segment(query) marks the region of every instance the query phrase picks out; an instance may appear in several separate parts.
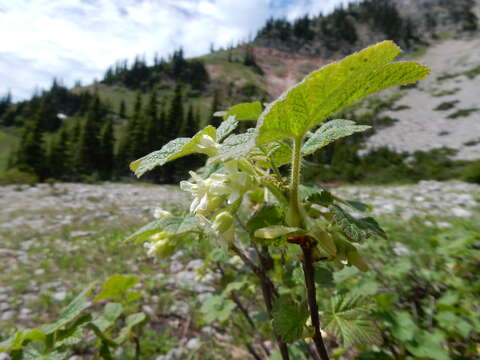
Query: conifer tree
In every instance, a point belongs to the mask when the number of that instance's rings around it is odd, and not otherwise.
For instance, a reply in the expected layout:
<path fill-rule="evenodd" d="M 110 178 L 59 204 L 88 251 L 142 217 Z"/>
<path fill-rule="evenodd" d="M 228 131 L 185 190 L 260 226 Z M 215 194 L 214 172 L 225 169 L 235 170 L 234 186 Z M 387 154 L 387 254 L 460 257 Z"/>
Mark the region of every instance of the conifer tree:
<path fill-rule="evenodd" d="M 45 178 L 47 171 L 43 134 L 41 130 L 41 121 L 44 115 L 43 108 L 40 108 L 36 115 L 29 121 L 24 126 L 19 149 L 17 156 L 17 165 L 20 170 L 27 172 L 33 173 L 41 179 Z"/>
<path fill-rule="evenodd" d="M 144 155 L 145 143 L 145 117 L 142 116 L 142 100 L 141 93 L 137 93 L 137 95 L 134 107 L 134 112 L 131 118 L 129 123 L 127 137 L 127 141 L 129 145 L 129 161 L 140 157 Z"/>
<path fill-rule="evenodd" d="M 114 170 L 114 146 L 115 140 L 114 135 L 113 122 L 111 118 L 109 118 L 102 128 L 100 132 L 99 143 L 100 147 L 98 153 L 98 157 L 100 168 L 100 172 L 102 179 L 106 180 L 111 178 Z"/>
<path fill-rule="evenodd" d="M 184 127 L 183 127 L 181 136 L 188 137 L 192 137 L 198 130 L 198 123 L 196 123 L 196 119 L 195 118 L 193 105 L 190 105 L 188 110 L 186 119 Z"/>
<path fill-rule="evenodd" d="M 158 104 L 157 95 L 154 90 L 151 94 L 150 98 L 145 110 L 145 131 L 146 153 L 156 150 L 156 148 L 160 146 L 159 141 L 160 125 L 158 119 Z"/>
<path fill-rule="evenodd" d="M 221 121 L 221 117 L 218 117 L 214 116 L 214 113 L 220 110 L 221 103 L 220 98 L 219 90 L 215 88 L 211 105 L 210 116 L 210 124 L 216 127 L 220 126 Z"/>
<path fill-rule="evenodd" d="M 54 178 L 64 180 L 68 179 L 70 174 L 71 168 L 71 155 L 69 143 L 69 135 L 68 131 L 66 127 L 62 127 L 56 138 L 54 138 L 51 146 L 48 158 L 49 170 L 49 175 Z"/>
<path fill-rule="evenodd" d="M 95 96 L 91 103 L 82 127 L 78 147 L 78 152 L 76 158 L 76 168 L 80 174 L 84 174 L 91 175 L 98 171 L 98 160 L 97 153 L 100 146 L 99 139 L 99 133 L 102 116 L 100 100 L 98 96 Z"/>
<path fill-rule="evenodd" d="M 174 95 L 170 104 L 167 121 L 168 127 L 166 130 L 168 139 L 172 139 L 177 137 L 180 131 L 184 120 L 183 100 L 182 93 L 182 87 L 180 83 L 177 83 L 174 91 Z"/>
<path fill-rule="evenodd" d="M 124 119 L 125 117 L 126 119 L 126 105 L 124 100 L 122 99 L 120 103 L 119 110 L 119 114 L 120 118 Z"/>

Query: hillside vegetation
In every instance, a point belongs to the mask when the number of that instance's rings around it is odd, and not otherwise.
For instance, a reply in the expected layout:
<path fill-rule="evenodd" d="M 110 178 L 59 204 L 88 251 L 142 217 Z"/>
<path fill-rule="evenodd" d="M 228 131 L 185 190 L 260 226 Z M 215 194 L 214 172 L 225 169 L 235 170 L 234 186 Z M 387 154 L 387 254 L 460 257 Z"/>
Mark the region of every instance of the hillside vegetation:
<path fill-rule="evenodd" d="M 257 100 L 268 102 L 313 70 L 343 55 L 382 39 L 394 39 L 407 51 L 406 56 L 414 57 L 441 71 L 444 77 L 428 87 L 400 89 L 369 100 L 340 116 L 347 116 L 362 123 L 377 125 L 375 131 L 350 141 L 348 150 L 337 153 L 333 145 L 322 158 L 312 158 L 311 174 L 328 169 L 330 180 L 367 181 L 391 181 L 387 173 L 400 166 L 407 169 L 400 181 L 460 177 L 467 160 L 478 159 L 480 143 L 467 129 L 478 124 L 478 107 L 473 99 L 464 101 L 476 88 L 475 78 L 480 56 L 471 56 L 465 63 L 464 54 L 474 46 L 474 36 L 478 34 L 477 3 L 471 0 L 449 1 L 432 0 L 412 1 L 365 0 L 345 7 L 339 7 L 332 14 L 300 18 L 291 23 L 282 19 L 270 19 L 258 33 L 253 42 L 217 51 L 195 59 L 185 59 L 181 48 L 166 58 L 156 56 L 152 64 L 147 64 L 145 57 L 137 56 L 133 62 L 120 61 L 107 69 L 104 78 L 94 84 L 68 89 L 55 79 L 49 89 L 37 94 L 29 100 L 13 104 L 8 94 L 0 99 L 0 124 L 11 139 L 0 146 L 0 174 L 5 174 L 7 165 L 23 173 L 33 174 L 39 181 L 54 178 L 65 181 L 121 180 L 131 175 L 126 166 L 128 162 L 159 148 L 169 140 L 178 136 L 191 136 L 200 127 L 219 120 L 212 116 L 215 111 L 225 109 L 235 103 Z M 440 116 L 446 120 L 431 140 L 420 134 L 438 126 L 433 120 L 417 127 L 410 126 L 406 133 L 415 132 L 417 143 L 430 146 L 418 146 L 405 140 L 412 137 L 397 134 L 412 116 L 420 122 Z M 458 61 L 444 61 L 446 66 L 436 66 L 442 53 L 435 52 L 447 37 L 451 44 L 463 43 L 462 51 L 455 51 Z M 185 176 L 184 166 L 180 163 L 165 171 L 153 173 L 148 179 L 155 182 L 170 183 Z M 432 103 L 430 114 L 410 113 L 409 107 L 417 109 L 409 100 L 420 99 L 419 91 L 423 92 L 422 102 Z M 386 154 L 389 159 L 397 159 L 388 170 L 374 166 L 365 171 L 373 176 L 359 175 L 360 169 L 377 162 Z M 408 160 L 414 151 L 420 151 L 415 157 L 426 171 L 413 175 Z M 365 143 L 370 150 L 370 160 L 362 162 L 358 156 Z M 449 136 L 451 121 L 455 121 L 457 136 Z M 451 103 L 453 108 L 450 112 L 434 109 Z M 449 150 L 430 150 L 442 146 L 453 149 Z M 470 89 L 460 93 L 459 88 Z M 389 145 L 389 149 L 377 149 Z M 465 79 L 460 85 L 455 82 Z"/>

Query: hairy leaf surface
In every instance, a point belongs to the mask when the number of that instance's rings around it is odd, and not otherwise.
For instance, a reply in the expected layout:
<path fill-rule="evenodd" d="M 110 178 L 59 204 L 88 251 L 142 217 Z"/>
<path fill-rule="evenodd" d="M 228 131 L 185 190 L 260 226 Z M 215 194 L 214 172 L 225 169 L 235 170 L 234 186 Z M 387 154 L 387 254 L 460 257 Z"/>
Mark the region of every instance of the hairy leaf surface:
<path fill-rule="evenodd" d="M 288 295 L 282 295 L 275 303 L 272 310 L 273 322 L 273 328 L 275 332 L 280 338 L 284 342 L 290 343 L 302 338 L 303 331 L 305 323 L 309 315 L 307 304 L 294 302 Z"/>
<path fill-rule="evenodd" d="M 239 121 L 252 120 L 256 121 L 262 112 L 262 104 L 258 101 L 253 102 L 237 104 L 228 109 L 224 117 L 228 119 L 231 116 L 235 116 L 235 120 Z"/>
<path fill-rule="evenodd" d="M 216 132 L 215 128 L 211 126 L 208 126 L 200 131 L 192 138 L 178 138 L 171 141 L 166 144 L 159 150 L 151 153 L 141 158 L 130 163 L 130 168 L 135 174 L 138 177 L 142 176 L 145 172 L 149 171 L 158 166 L 161 166 L 168 162 L 176 159 L 185 156 L 195 153 L 200 153 L 197 147 L 199 144 L 203 135 L 207 135 L 216 140 Z"/>
<path fill-rule="evenodd" d="M 371 128 L 370 126 L 362 125 L 356 125 L 353 121 L 340 119 L 332 120 L 324 124 L 306 141 L 302 147 L 302 155 L 309 155 L 331 143 L 343 137 L 346 137 L 357 132 L 362 132 Z"/>
<path fill-rule="evenodd" d="M 311 129 L 318 125 L 342 108 L 365 96 L 392 86 L 408 84 L 424 78 L 429 74 L 429 68 L 413 62 L 405 62 L 389 64 L 399 55 L 400 49 L 392 41 L 384 41 L 349 56 L 339 61 L 329 64 L 307 76 L 304 80 L 284 93 L 279 99 L 269 105 L 260 116 L 257 126 L 258 135 L 255 142 L 259 145 L 284 138 L 301 138 Z"/>
<path fill-rule="evenodd" d="M 217 135 L 217 137 L 216 142 L 220 142 L 233 131 L 237 128 L 238 124 L 234 116 L 229 116 L 227 119 L 222 122 L 216 131 Z"/>

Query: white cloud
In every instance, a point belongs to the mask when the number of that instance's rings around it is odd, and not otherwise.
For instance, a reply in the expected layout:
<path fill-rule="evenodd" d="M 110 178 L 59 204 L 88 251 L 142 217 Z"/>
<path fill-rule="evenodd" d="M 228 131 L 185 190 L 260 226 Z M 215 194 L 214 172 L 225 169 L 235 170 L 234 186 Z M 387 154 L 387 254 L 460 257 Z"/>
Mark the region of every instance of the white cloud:
<path fill-rule="evenodd" d="M 254 35 L 269 16 L 285 16 L 289 19 L 308 13 L 314 15 L 323 10 L 330 11 L 334 5 L 348 0 L 165 0 L 0 0 L 0 32 L 2 39 L 0 46 L 0 95 L 10 89 L 17 100 L 29 97 L 36 86 L 43 88 L 48 87 L 54 76 L 61 77 L 69 87 L 79 78 L 84 84 L 102 76 L 106 68 L 117 60 L 132 57 L 137 54 L 146 54 L 150 57 L 155 51 L 164 56 L 183 45 L 187 56 L 196 56 L 207 52 L 211 42 L 217 46 L 226 46 Z"/>

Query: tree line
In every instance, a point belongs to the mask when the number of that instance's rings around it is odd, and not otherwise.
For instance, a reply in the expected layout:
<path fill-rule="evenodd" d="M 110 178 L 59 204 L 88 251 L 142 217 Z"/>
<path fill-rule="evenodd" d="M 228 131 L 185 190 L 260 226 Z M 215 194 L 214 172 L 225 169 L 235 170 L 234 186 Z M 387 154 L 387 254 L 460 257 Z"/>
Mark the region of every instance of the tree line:
<path fill-rule="evenodd" d="M 209 123 L 213 121 L 213 112 L 219 110 L 220 104 L 218 93 L 214 94 L 208 118 L 203 119 L 199 108 L 184 97 L 184 85 L 180 82 L 175 85 L 173 94 L 160 97 L 155 90 L 146 96 L 139 92 L 136 97 L 132 113 L 127 115 L 125 101 L 121 101 L 118 109 L 114 109 L 100 98 L 97 93 L 90 94 L 86 112 L 63 118 L 58 112 L 55 122 L 60 121 L 60 125 L 56 127 L 55 131 L 51 131 L 51 126 L 44 126 L 50 110 L 48 101 L 43 101 L 36 107 L 36 111 L 31 118 L 25 121 L 22 127 L 19 145 L 11 155 L 8 167 L 35 175 L 39 180 L 54 179 L 64 181 L 82 181 L 117 180 L 131 175 L 128 166 L 129 162 L 157 149 L 170 140 L 179 137 L 189 137 L 195 134 L 201 123 Z M 173 183 L 186 176 L 186 161 L 176 163 L 150 174 L 150 180 L 160 183 Z M 198 158 L 186 159 L 189 168 L 194 164 L 200 162 Z"/>

